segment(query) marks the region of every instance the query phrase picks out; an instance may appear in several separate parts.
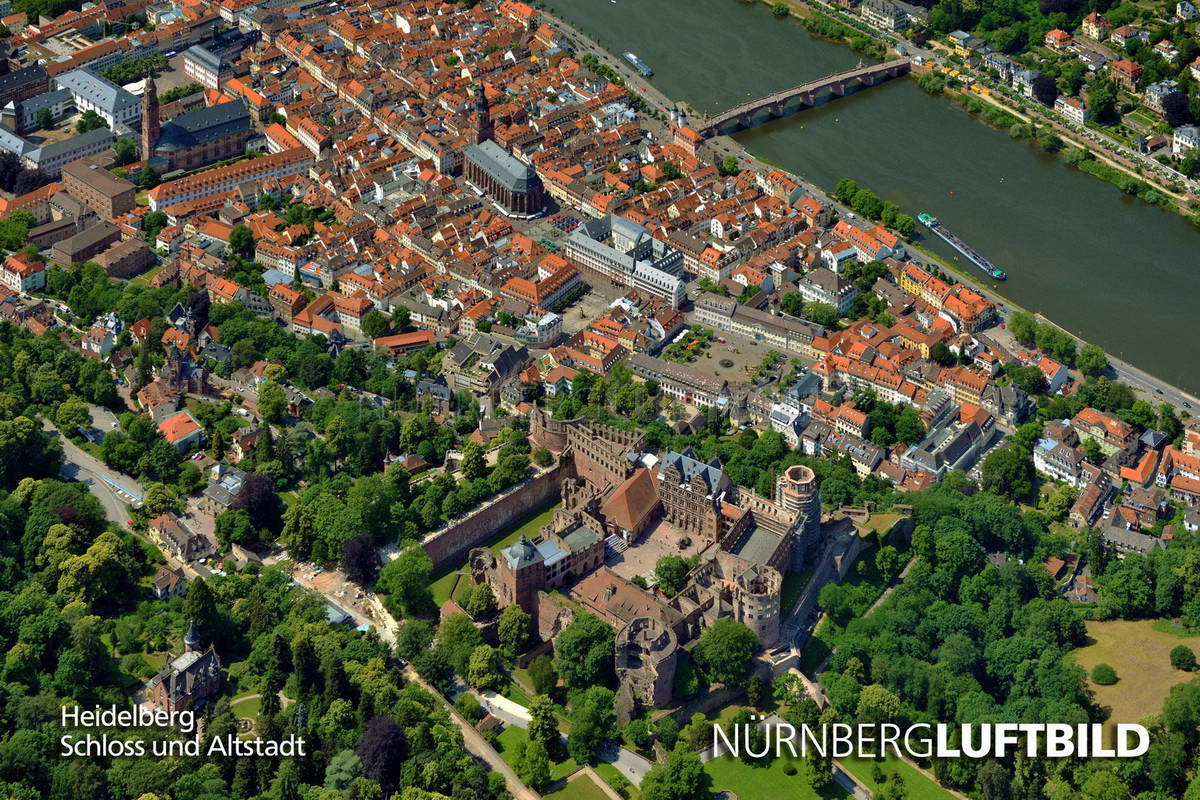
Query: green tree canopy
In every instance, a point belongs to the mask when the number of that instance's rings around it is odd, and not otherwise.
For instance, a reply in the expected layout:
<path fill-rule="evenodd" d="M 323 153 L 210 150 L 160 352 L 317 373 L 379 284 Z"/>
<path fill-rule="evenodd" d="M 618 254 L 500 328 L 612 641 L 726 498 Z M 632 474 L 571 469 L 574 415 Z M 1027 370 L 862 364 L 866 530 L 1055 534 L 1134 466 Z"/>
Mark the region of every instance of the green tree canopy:
<path fill-rule="evenodd" d="M 753 655 L 760 647 L 754 632 L 743 624 L 728 618 L 718 620 L 703 632 L 693 651 L 697 663 L 709 679 L 733 686 L 741 686 L 749 675 Z"/>
<path fill-rule="evenodd" d="M 613 678 L 613 651 L 615 636 L 613 629 L 597 617 L 590 614 L 580 614 L 555 638 L 555 669 L 570 688 L 582 688 L 608 685 Z"/>

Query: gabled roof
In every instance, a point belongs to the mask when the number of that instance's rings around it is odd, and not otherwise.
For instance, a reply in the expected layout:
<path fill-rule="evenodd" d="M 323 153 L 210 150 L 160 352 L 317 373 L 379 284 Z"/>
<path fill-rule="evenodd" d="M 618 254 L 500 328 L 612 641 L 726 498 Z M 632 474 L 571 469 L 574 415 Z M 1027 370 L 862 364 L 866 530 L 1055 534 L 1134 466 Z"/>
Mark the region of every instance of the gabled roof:
<path fill-rule="evenodd" d="M 655 508 L 659 501 L 656 484 L 649 469 L 640 467 L 634 474 L 618 487 L 602 506 L 602 514 L 604 518 L 627 530 L 637 529 L 645 519 Z"/>

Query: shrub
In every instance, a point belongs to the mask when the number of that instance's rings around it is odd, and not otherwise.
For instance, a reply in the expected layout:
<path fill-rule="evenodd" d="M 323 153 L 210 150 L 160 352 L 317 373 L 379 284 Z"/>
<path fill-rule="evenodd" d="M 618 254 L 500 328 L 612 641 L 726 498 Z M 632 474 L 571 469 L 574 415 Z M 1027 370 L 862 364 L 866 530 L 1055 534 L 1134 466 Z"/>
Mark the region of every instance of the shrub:
<path fill-rule="evenodd" d="M 782 770 L 785 775 L 792 776 L 796 774 L 797 770 L 793 763 L 789 760 L 783 763 Z"/>
<path fill-rule="evenodd" d="M 1100 685 L 1111 685 L 1117 683 L 1118 677 L 1114 668 L 1107 664 L 1102 663 L 1096 665 L 1093 669 L 1091 675 L 1093 681 Z"/>
<path fill-rule="evenodd" d="M 136 678 L 147 679 L 151 678 L 155 673 L 154 669 L 140 653 L 132 653 L 124 656 L 121 660 L 121 668 L 128 674 Z"/>
<path fill-rule="evenodd" d="M 612 776 L 609 782 L 610 786 L 622 797 L 627 798 L 631 796 L 632 783 L 623 775 L 618 773 Z"/>
<path fill-rule="evenodd" d="M 662 745 L 669 750 L 674 748 L 678 738 L 680 730 L 680 726 L 673 716 L 668 715 L 661 718 L 655 725 L 655 736 Z"/>
<path fill-rule="evenodd" d="M 464 691 L 458 695 L 454 702 L 454 707 L 464 718 L 473 723 L 479 721 L 484 715 L 484 710 L 474 695 L 469 692 Z"/>
<path fill-rule="evenodd" d="M 1196 665 L 1196 657 L 1194 652 L 1185 645 L 1181 644 L 1170 650 L 1170 663 L 1177 669 L 1190 671 L 1194 669 Z"/>
<path fill-rule="evenodd" d="M 701 688 L 701 680 L 697 670 L 690 660 L 680 663 L 677 667 L 673 687 L 673 698 L 680 701 L 689 699 L 697 695 Z"/>

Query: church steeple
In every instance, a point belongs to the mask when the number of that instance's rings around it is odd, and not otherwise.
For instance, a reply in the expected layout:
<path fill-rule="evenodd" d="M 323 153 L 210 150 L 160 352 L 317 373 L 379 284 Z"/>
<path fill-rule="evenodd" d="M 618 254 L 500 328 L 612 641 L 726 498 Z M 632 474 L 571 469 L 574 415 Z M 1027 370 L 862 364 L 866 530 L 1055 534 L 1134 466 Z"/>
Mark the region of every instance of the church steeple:
<path fill-rule="evenodd" d="M 475 99 L 474 106 L 476 145 L 492 137 L 493 132 L 488 101 L 482 83 L 475 86 Z"/>
<path fill-rule="evenodd" d="M 142 140 L 141 155 L 144 160 L 149 161 L 153 155 L 154 149 L 158 141 L 160 132 L 159 111 L 159 105 L 156 87 L 152 74 L 148 74 L 142 100 Z"/>

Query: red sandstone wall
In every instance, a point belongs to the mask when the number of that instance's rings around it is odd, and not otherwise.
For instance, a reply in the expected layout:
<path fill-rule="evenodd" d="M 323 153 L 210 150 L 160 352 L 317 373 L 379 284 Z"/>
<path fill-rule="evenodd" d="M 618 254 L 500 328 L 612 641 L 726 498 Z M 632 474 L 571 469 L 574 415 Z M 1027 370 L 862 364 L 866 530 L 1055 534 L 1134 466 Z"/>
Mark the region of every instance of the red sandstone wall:
<path fill-rule="evenodd" d="M 574 477 L 574 467 L 568 458 L 568 463 L 560 465 L 512 489 L 505 495 L 449 526 L 431 534 L 423 541 L 422 546 L 433 561 L 436 570 L 463 559 L 471 548 L 480 546 L 495 535 L 510 531 L 513 525 L 529 514 L 558 499 L 562 480 Z"/>

